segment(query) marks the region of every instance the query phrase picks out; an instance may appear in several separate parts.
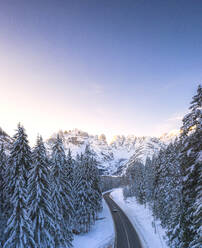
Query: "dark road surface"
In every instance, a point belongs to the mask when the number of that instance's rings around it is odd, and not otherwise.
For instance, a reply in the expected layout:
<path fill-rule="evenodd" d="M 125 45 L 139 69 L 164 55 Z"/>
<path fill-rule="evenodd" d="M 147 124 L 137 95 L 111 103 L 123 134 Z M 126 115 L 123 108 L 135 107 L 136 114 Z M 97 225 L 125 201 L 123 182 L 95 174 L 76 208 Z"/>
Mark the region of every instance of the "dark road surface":
<path fill-rule="evenodd" d="M 138 236 L 133 226 L 126 215 L 124 213 L 120 207 L 111 199 L 109 195 L 111 193 L 106 193 L 105 195 L 104 193 L 104 198 L 108 205 L 111 211 L 112 216 L 114 221 L 116 233 L 115 244 L 115 248 L 142 248 L 142 246 Z M 114 209 L 119 210 L 116 212 L 112 210 L 116 210 Z"/>

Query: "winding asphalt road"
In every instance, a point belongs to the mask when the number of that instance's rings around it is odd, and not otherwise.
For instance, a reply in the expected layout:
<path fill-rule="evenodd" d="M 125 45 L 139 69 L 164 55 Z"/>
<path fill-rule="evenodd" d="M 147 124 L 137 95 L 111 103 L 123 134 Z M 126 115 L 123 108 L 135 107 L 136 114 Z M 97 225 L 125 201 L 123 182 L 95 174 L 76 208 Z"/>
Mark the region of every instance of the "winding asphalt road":
<path fill-rule="evenodd" d="M 104 193 L 104 198 L 107 203 L 109 207 L 114 221 L 116 234 L 115 241 L 115 248 L 142 248 L 142 246 L 139 238 L 133 226 L 126 215 L 125 214 L 119 206 L 111 199 L 109 195 L 111 193 L 106 193 L 105 195 Z M 116 211 L 112 211 L 116 209 L 118 211 L 114 212 Z"/>

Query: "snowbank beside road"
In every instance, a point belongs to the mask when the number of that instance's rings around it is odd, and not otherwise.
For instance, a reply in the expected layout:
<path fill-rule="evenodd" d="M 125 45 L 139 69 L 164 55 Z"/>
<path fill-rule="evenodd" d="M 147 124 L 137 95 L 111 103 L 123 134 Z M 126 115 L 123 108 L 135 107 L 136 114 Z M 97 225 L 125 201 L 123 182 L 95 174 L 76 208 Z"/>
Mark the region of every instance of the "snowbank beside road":
<path fill-rule="evenodd" d="M 117 189 L 113 190 L 111 194 L 110 194 L 112 198 L 123 210 L 130 220 L 134 226 L 144 246 L 144 248 L 168 248 L 168 247 L 164 238 L 165 234 L 165 233 L 161 226 L 159 222 L 155 222 L 156 230 L 156 234 L 155 232 L 153 226 L 152 228 L 153 217 L 151 212 L 152 211 L 147 208 L 146 208 L 142 205 L 138 204 L 134 197 L 127 198 L 126 202 L 125 200 L 124 202 L 123 196 L 122 189 Z"/>
<path fill-rule="evenodd" d="M 99 218 L 92 227 L 91 231 L 89 233 L 80 235 L 76 235 L 74 236 L 73 247 L 76 248 L 103 248 L 108 246 L 108 244 L 112 244 L 114 241 L 115 234 L 114 233 L 114 227 L 113 222 L 110 211 L 107 205 L 103 199 L 103 211 L 99 214 Z"/>

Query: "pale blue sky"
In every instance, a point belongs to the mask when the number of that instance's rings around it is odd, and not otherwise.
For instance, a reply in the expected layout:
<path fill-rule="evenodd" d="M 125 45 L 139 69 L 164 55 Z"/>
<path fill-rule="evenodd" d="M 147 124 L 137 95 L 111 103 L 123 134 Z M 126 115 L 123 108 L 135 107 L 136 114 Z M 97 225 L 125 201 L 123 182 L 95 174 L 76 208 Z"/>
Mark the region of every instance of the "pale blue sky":
<path fill-rule="evenodd" d="M 59 129 L 71 129 L 76 127 L 87 131 L 93 134 L 105 133 L 110 138 L 116 134 L 157 135 L 180 126 L 180 118 L 186 111 L 197 86 L 202 80 L 202 1 L 182 0 L 171 1 L 151 0 L 104 0 L 100 1 L 92 0 L 29 1 L 21 0 L 0 1 L 0 28 L 1 32 L 0 41 L 0 109 L 1 115 L 0 126 L 12 134 L 18 121 L 22 121 L 32 141 L 38 132 L 47 137 Z"/>

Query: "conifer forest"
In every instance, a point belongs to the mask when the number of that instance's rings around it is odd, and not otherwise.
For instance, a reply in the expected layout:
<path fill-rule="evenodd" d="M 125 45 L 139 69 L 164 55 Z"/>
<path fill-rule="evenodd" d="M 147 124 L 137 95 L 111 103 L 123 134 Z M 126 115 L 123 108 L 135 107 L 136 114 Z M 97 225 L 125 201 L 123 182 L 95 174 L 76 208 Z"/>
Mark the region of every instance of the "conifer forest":
<path fill-rule="evenodd" d="M 0 219 L 1 223 L 0 230 L 1 247 L 14 248 L 23 248 L 39 247 L 49 248 L 58 247 L 72 247 L 73 233 L 78 234 L 89 232 L 97 217 L 97 215 L 102 209 L 102 197 L 100 185 L 100 178 L 95 161 L 88 146 L 83 154 L 79 154 L 73 160 L 70 149 L 66 156 L 61 138 L 58 135 L 51 152 L 48 155 L 42 137 L 38 135 L 35 147 L 32 150 L 29 145 L 25 129 L 21 124 L 19 124 L 10 149 L 9 154 L 5 152 L 4 145 L 1 145 L 0 154 Z"/>

